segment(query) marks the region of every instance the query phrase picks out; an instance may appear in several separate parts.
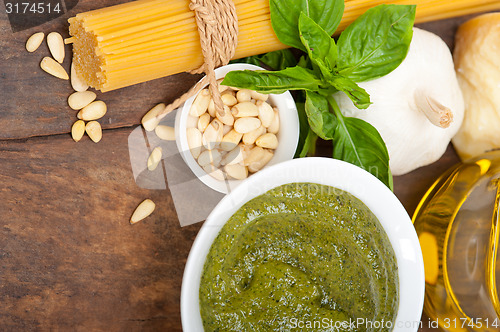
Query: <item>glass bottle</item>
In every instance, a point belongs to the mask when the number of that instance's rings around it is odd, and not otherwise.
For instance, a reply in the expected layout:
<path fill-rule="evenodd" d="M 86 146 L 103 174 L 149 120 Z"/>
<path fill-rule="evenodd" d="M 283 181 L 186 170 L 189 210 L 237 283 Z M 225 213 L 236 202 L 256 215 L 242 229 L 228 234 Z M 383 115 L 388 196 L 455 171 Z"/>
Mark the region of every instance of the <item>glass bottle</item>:
<path fill-rule="evenodd" d="M 500 277 L 497 266 L 497 257 L 500 229 L 499 225 L 500 177 L 500 151 L 488 153 L 460 164 L 448 170 L 432 185 L 420 202 L 413 216 L 413 220 L 420 242 L 424 259 L 426 287 L 424 309 L 428 316 L 433 327 L 437 326 L 446 331 L 500 331 L 500 305 L 497 289 L 497 283 Z"/>

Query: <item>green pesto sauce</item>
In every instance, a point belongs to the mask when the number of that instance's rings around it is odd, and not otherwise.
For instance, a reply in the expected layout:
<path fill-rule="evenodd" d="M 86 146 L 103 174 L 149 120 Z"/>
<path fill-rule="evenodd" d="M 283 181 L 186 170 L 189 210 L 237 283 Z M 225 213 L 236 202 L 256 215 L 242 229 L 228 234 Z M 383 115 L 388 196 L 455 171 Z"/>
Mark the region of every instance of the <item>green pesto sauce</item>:
<path fill-rule="evenodd" d="M 363 319 L 367 322 L 394 322 L 398 305 L 398 275 L 395 255 L 386 233 L 373 213 L 357 198 L 341 190 L 332 187 L 308 183 L 292 183 L 275 188 L 243 205 L 226 223 L 215 240 L 206 259 L 201 280 L 199 296 L 201 314 L 205 331 L 389 331 L 388 325 L 362 324 L 343 328 L 333 322 Z"/>

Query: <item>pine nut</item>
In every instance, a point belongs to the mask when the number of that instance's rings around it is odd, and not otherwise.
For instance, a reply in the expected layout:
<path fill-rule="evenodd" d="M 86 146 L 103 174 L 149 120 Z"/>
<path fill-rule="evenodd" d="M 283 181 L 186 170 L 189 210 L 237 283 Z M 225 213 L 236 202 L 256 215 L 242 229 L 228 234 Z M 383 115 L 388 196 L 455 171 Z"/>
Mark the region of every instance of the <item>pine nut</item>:
<path fill-rule="evenodd" d="M 246 89 L 241 89 L 236 93 L 236 97 L 238 101 L 238 102 L 242 103 L 243 102 L 249 102 L 251 99 L 251 91 Z"/>
<path fill-rule="evenodd" d="M 274 116 L 273 120 L 271 124 L 267 129 L 268 132 L 270 133 L 277 134 L 279 130 L 280 124 L 280 119 L 278 110 L 275 107 L 274 110 Z"/>
<path fill-rule="evenodd" d="M 243 159 L 243 151 L 242 147 L 238 145 L 232 150 L 225 155 L 222 159 L 220 164 L 223 165 L 231 165 L 240 163 Z"/>
<path fill-rule="evenodd" d="M 261 121 L 257 118 L 247 117 L 243 117 L 245 118 L 240 118 L 235 121 L 234 125 L 234 129 L 238 132 L 242 134 L 244 134 L 252 131 L 260 127 L 261 125 Z"/>
<path fill-rule="evenodd" d="M 259 110 L 256 105 L 250 102 L 241 102 L 233 107 L 231 111 L 233 116 L 236 117 L 247 117 L 258 116 L 259 114 Z"/>
<path fill-rule="evenodd" d="M 78 92 L 81 92 L 86 91 L 89 87 L 83 79 L 77 74 L 74 63 L 72 63 L 71 66 L 70 75 L 71 85 L 74 90 Z"/>
<path fill-rule="evenodd" d="M 219 112 L 216 112 L 216 118 L 220 120 L 224 125 L 227 125 L 232 126 L 234 123 L 234 118 L 228 106 L 224 105 L 224 110 L 223 108 L 224 114 L 220 116 Z"/>
<path fill-rule="evenodd" d="M 217 180 L 222 181 L 226 180 L 225 179 L 224 173 L 221 170 L 214 166 L 210 164 L 207 165 L 203 167 L 203 168 L 205 172 Z"/>
<path fill-rule="evenodd" d="M 216 116 L 216 113 L 215 104 L 213 99 L 210 99 L 209 105 L 208 106 L 208 110 L 207 108 L 209 115 L 213 118 L 217 117 Z"/>
<path fill-rule="evenodd" d="M 217 150 L 206 150 L 202 152 L 198 158 L 198 164 L 203 167 L 209 164 L 211 164 L 216 167 L 220 165 L 221 159 L 222 158 L 221 153 Z"/>
<path fill-rule="evenodd" d="M 260 127 L 248 133 L 245 133 L 243 136 L 242 140 L 244 144 L 249 144 L 247 145 L 254 144 L 256 140 L 256 139 L 266 133 L 266 131 L 265 127 L 261 125 Z"/>
<path fill-rule="evenodd" d="M 155 147 L 151 153 L 148 159 L 147 164 L 148 170 L 153 171 L 156 169 L 162 158 L 162 148 L 160 147 Z"/>
<path fill-rule="evenodd" d="M 83 108 L 88 105 L 95 100 L 97 96 L 95 92 L 89 91 L 84 91 L 80 92 L 75 92 L 71 94 L 68 98 L 68 104 L 71 108 L 75 110 L 79 110 Z"/>
<path fill-rule="evenodd" d="M 44 33 L 43 32 L 39 32 L 34 34 L 29 37 L 26 43 L 26 50 L 31 53 L 36 51 L 39 47 L 43 41 L 44 37 Z"/>
<path fill-rule="evenodd" d="M 257 162 L 263 158 L 264 154 L 264 149 L 260 147 L 256 146 L 250 150 L 248 154 L 244 160 L 242 164 L 245 166 L 249 166 Z"/>
<path fill-rule="evenodd" d="M 256 105 L 259 111 L 259 115 L 258 116 L 261 121 L 263 126 L 267 128 L 272 124 L 274 117 L 274 111 L 273 109 L 267 102 L 263 101 L 258 101 Z"/>
<path fill-rule="evenodd" d="M 53 59 L 49 57 L 44 57 L 41 62 L 40 65 L 41 69 L 50 74 L 56 77 L 62 79 L 67 80 L 70 78 L 69 77 L 65 69 L 57 62 Z"/>
<path fill-rule="evenodd" d="M 242 138 L 243 134 L 239 133 L 233 129 L 224 136 L 220 145 L 221 149 L 225 151 L 230 151 L 232 150 L 238 145 Z"/>
<path fill-rule="evenodd" d="M 199 131 L 204 132 L 209 124 L 211 119 L 209 113 L 203 113 L 198 119 L 197 126 Z"/>
<path fill-rule="evenodd" d="M 81 120 L 78 120 L 72 125 L 71 134 L 74 141 L 76 142 L 80 141 L 83 136 L 85 132 L 85 122 Z"/>
<path fill-rule="evenodd" d="M 218 119 L 214 119 L 208 126 L 203 134 L 202 140 L 203 144 L 206 149 L 211 150 L 218 146 L 222 139 L 223 124 Z"/>
<path fill-rule="evenodd" d="M 157 115 L 162 111 L 164 110 L 166 106 L 164 103 L 160 103 L 155 106 L 146 113 L 141 120 L 142 125 L 145 130 L 148 131 L 153 131 L 162 119 L 158 119 Z"/>
<path fill-rule="evenodd" d="M 229 164 L 224 167 L 224 170 L 229 177 L 238 180 L 242 180 L 248 177 L 248 171 L 247 167 L 238 164 L 234 164 L 230 165 Z"/>
<path fill-rule="evenodd" d="M 252 90 L 251 93 L 251 98 L 252 98 L 256 100 L 264 101 L 264 102 L 268 100 L 269 95 L 267 94 L 260 93 Z"/>
<path fill-rule="evenodd" d="M 267 133 L 257 138 L 255 142 L 256 145 L 261 147 L 264 148 L 272 149 L 276 149 L 278 145 L 278 140 L 275 134 L 269 133 Z"/>
<path fill-rule="evenodd" d="M 200 131 L 196 128 L 188 128 L 186 133 L 187 135 L 187 140 L 192 156 L 196 159 L 198 158 L 201 152 L 202 142 L 202 135 Z"/>
<path fill-rule="evenodd" d="M 106 104 L 102 101 L 94 101 L 80 110 L 79 114 L 80 114 L 82 120 L 88 121 L 95 120 L 102 118 L 106 113 L 107 112 L 107 108 Z"/>
<path fill-rule="evenodd" d="M 210 94 L 208 89 L 202 89 L 198 94 L 194 100 L 190 110 L 189 114 L 195 117 L 199 117 L 200 116 L 207 111 L 208 107 L 209 104 L 211 99 Z"/>
<path fill-rule="evenodd" d="M 86 124 L 85 129 L 85 130 L 87 134 L 93 142 L 98 143 L 102 138 L 102 129 L 100 124 L 96 121 L 91 121 Z"/>
<path fill-rule="evenodd" d="M 158 125 L 155 129 L 155 133 L 160 139 L 168 141 L 175 141 L 175 130 L 173 127 L 162 125 Z"/>
<path fill-rule="evenodd" d="M 49 48 L 49 50 L 55 60 L 60 63 L 63 63 L 65 55 L 65 46 L 64 41 L 62 37 L 59 33 L 55 32 L 52 32 L 47 35 L 47 44 Z"/>
<path fill-rule="evenodd" d="M 271 151 L 267 150 L 263 150 L 263 154 L 261 155 L 260 159 L 256 161 L 249 164 L 248 169 L 250 172 L 254 173 L 260 170 L 266 165 L 267 165 L 274 155 Z"/>
<path fill-rule="evenodd" d="M 226 94 L 221 95 L 221 99 L 224 105 L 231 107 L 237 104 L 238 102 L 236 98 L 231 94 L 226 93 Z"/>
<path fill-rule="evenodd" d="M 233 127 L 229 125 L 224 125 L 223 128 L 223 136 L 224 136 L 228 133 L 233 129 Z"/>
<path fill-rule="evenodd" d="M 248 159 L 250 155 L 252 150 L 255 146 L 256 145 L 248 145 L 240 143 L 239 145 L 241 149 L 242 155 L 243 160 L 238 163 L 244 166 L 248 166 L 248 163 L 246 162 Z"/>
<path fill-rule="evenodd" d="M 217 80 L 218 85 L 218 89 L 220 93 L 221 93 L 227 90 L 228 88 L 229 90 L 229 87 L 225 85 L 222 85 L 221 82 L 223 81 L 223 77 L 222 79 Z"/>
<path fill-rule="evenodd" d="M 155 204 L 152 200 L 148 199 L 147 199 L 142 202 L 141 202 L 132 215 L 130 221 L 131 224 L 134 224 L 144 219 L 149 216 L 154 212 L 155 208 Z"/>

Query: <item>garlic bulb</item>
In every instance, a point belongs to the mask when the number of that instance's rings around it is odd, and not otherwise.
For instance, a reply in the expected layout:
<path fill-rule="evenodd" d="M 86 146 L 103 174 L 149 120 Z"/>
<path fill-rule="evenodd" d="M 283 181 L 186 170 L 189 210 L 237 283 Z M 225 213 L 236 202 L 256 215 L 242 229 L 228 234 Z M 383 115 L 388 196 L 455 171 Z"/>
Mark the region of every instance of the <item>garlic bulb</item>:
<path fill-rule="evenodd" d="M 456 136 L 452 139 L 453 144 L 461 159 L 467 159 L 481 154 L 487 151 L 500 148 L 500 136 L 499 132 L 500 122 L 500 96 L 499 92 L 500 80 L 500 68 L 497 63 L 500 56 L 500 12 L 481 15 L 470 20 L 460 26 L 456 34 L 454 54 L 456 71 L 459 84 L 463 92 L 465 103 L 465 114 L 463 124 Z"/>
<path fill-rule="evenodd" d="M 456 134 L 463 120 L 464 106 L 462 94 L 457 82 L 450 50 L 441 38 L 429 32 L 414 27 L 412 40 L 406 58 L 394 71 L 383 77 L 358 84 L 369 93 L 372 104 L 366 109 L 357 109 L 343 92 L 336 92 L 334 96 L 344 116 L 356 117 L 368 122 L 378 130 L 388 149 L 390 160 L 389 165 L 393 175 L 401 175 L 438 160 L 444 153 L 452 137 Z"/>

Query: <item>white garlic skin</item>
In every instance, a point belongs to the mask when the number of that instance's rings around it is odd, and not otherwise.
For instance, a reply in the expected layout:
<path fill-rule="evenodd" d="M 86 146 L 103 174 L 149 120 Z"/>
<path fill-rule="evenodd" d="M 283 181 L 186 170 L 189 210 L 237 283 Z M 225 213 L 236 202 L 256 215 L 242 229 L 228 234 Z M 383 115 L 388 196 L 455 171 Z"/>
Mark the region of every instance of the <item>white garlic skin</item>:
<path fill-rule="evenodd" d="M 346 116 L 359 118 L 373 125 L 378 131 L 386 144 L 390 158 L 389 165 L 393 175 L 401 175 L 436 161 L 443 155 L 451 139 L 455 135 L 462 123 L 464 111 L 464 103 L 462 94 L 457 81 L 452 57 L 449 48 L 440 37 L 430 32 L 413 27 L 413 35 L 409 50 L 405 59 L 394 71 L 383 77 L 368 81 L 359 83 L 360 87 L 364 88 L 370 96 L 372 104 L 366 109 L 357 109 L 349 98 L 342 92 L 335 93 L 334 97 L 338 103 L 342 113 Z M 450 109 L 453 115 L 453 120 L 448 128 L 442 128 L 432 124 L 424 113 L 417 106 L 415 99 L 415 92 L 422 88 L 426 95 L 433 98 Z"/>

